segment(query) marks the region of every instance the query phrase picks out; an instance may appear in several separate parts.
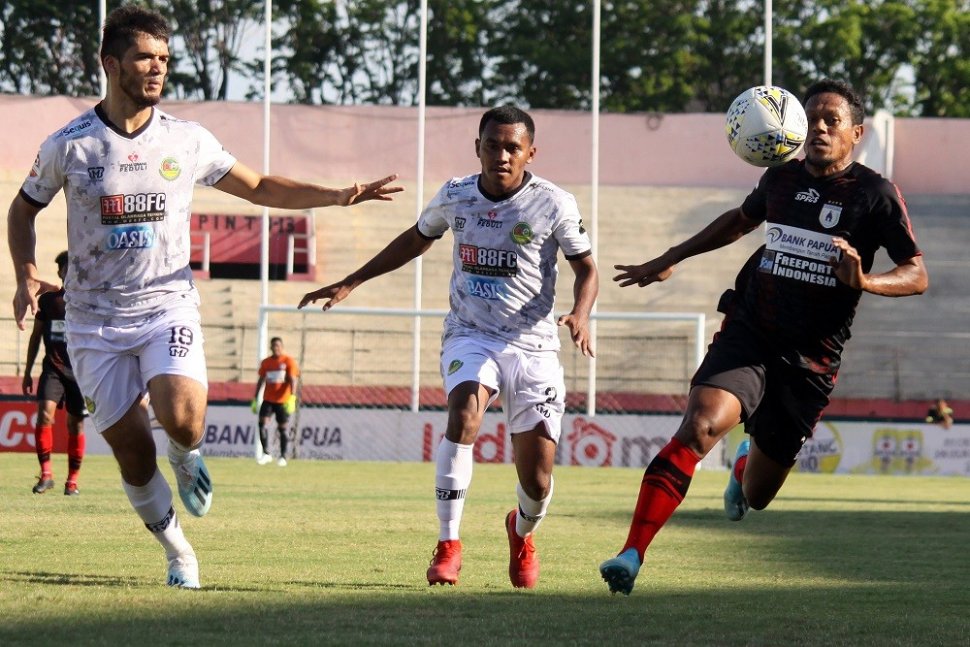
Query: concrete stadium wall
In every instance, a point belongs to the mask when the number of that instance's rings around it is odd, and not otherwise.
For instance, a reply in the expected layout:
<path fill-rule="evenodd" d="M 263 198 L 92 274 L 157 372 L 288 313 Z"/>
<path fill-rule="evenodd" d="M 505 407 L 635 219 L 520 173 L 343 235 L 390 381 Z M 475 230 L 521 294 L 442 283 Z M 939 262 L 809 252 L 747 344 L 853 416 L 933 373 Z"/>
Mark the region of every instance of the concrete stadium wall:
<path fill-rule="evenodd" d="M 736 244 L 682 264 L 674 280 L 642 290 L 612 286 L 613 265 L 642 262 L 698 230 L 723 211 L 739 204 L 761 172 L 738 161 L 725 145 L 721 115 L 604 115 L 602 120 L 597 259 L 601 270 L 600 311 L 700 311 L 708 315 L 708 339 L 721 321 L 714 309 L 719 292 L 731 285 L 738 267 L 760 242 L 754 234 Z M 836 393 L 840 397 L 908 399 L 966 399 L 970 393 L 970 347 L 965 322 L 970 310 L 969 197 L 959 153 L 970 138 L 970 120 L 895 120 L 895 179 L 905 193 L 931 276 L 931 291 L 916 299 L 864 298 Z M 317 211 L 317 281 L 271 282 L 270 303 L 291 305 L 319 282 L 328 282 L 360 265 L 414 221 L 418 211 L 445 178 L 477 171 L 473 145 L 481 110 L 432 108 L 428 111 L 426 184 L 420 193 L 416 184 L 416 109 L 379 107 L 315 107 L 280 105 L 273 108 L 272 172 L 337 186 L 397 171 L 407 191 L 391 203 Z M 0 148 L 0 202 L 7 204 L 15 196 L 43 138 L 95 101 L 87 99 L 0 96 L 0 120 L 13 135 Z M 591 208 L 588 114 L 536 110 L 538 154 L 532 170 L 574 191 L 588 220 Z M 262 157 L 262 107 L 256 103 L 163 103 L 165 111 L 207 125 L 243 162 L 259 170 Z M 251 280 L 200 280 L 204 322 L 253 327 L 259 303 L 259 286 Z M 377 279 L 355 293 L 350 305 L 410 308 L 413 304 L 413 272 L 403 270 Z M 451 245 L 442 242 L 424 256 L 424 308 L 446 308 Z M 208 334 L 210 365 L 228 367 L 209 371 L 212 381 L 251 381 L 259 350 L 248 343 L 229 360 L 219 356 L 226 344 Z M 38 257 L 42 270 L 53 269 L 53 257 L 66 246 L 63 199 L 58 199 L 38 218 Z M 211 189 L 198 190 L 194 211 L 259 215 L 261 209 Z M 0 338 L 0 374 L 13 375 L 24 354 L 25 334 Z M 13 282 L 10 263 L 0 263 L 0 281 Z"/>

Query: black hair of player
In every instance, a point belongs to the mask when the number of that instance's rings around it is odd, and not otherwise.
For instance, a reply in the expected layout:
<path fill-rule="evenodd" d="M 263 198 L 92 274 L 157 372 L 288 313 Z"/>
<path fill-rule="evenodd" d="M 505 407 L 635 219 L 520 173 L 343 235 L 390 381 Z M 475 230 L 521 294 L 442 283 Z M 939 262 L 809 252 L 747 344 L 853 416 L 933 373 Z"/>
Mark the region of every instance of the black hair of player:
<path fill-rule="evenodd" d="M 856 92 L 847 82 L 833 79 L 826 78 L 812 84 L 806 91 L 802 101 L 803 105 L 807 105 L 808 101 L 815 95 L 823 93 L 832 93 L 840 95 L 846 100 L 849 105 L 853 125 L 859 125 L 863 124 L 865 113 L 864 106 L 861 98 Z"/>
<path fill-rule="evenodd" d="M 135 42 L 139 34 L 146 34 L 154 38 L 168 42 L 171 37 L 171 29 L 166 19 L 159 12 L 132 4 L 125 4 L 110 12 L 106 18 L 103 33 L 101 49 L 101 59 L 110 56 L 120 60 L 124 54 Z"/>
<path fill-rule="evenodd" d="M 60 267 L 67 265 L 69 257 L 67 251 L 63 251 L 57 255 L 55 259 L 56 264 Z"/>
<path fill-rule="evenodd" d="M 481 137 L 489 121 L 493 121 L 499 124 L 512 125 L 521 123 L 525 126 L 529 136 L 530 141 L 534 141 L 535 137 L 535 127 L 534 122 L 529 114 L 517 107 L 510 105 L 506 105 L 493 108 L 485 112 L 480 120 L 479 131 L 479 138 Z"/>

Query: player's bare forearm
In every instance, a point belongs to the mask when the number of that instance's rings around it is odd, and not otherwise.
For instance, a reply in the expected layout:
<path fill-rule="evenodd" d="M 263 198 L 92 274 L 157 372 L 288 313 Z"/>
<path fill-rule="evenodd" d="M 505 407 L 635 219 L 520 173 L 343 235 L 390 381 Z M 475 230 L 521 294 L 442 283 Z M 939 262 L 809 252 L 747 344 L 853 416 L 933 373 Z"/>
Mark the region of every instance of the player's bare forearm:
<path fill-rule="evenodd" d="M 757 222 L 746 217 L 740 209 L 736 208 L 724 213 L 699 232 L 685 241 L 667 250 L 664 254 L 640 265 L 615 265 L 614 269 L 619 270 L 618 274 L 613 277 L 613 281 L 619 283 L 621 287 L 636 285 L 640 287 L 667 280 L 673 273 L 676 265 L 685 259 L 720 248 L 736 241 L 757 227 Z"/>
<path fill-rule="evenodd" d="M 8 212 L 7 227 L 8 245 L 14 268 L 16 280 L 15 293 L 13 301 L 14 318 L 19 329 L 26 330 L 26 313 L 37 314 L 37 297 L 44 292 L 56 290 L 58 286 L 39 279 L 35 258 L 36 243 L 35 220 L 39 209 L 27 203 L 19 194 L 14 199 Z"/>
<path fill-rule="evenodd" d="M 921 256 L 914 257 L 900 263 L 885 273 L 867 274 L 863 272 L 861 258 L 856 249 L 841 237 L 833 237 L 833 245 L 840 250 L 841 255 L 830 262 L 837 279 L 853 288 L 881 296 L 896 297 L 912 296 L 924 293 L 928 287 L 928 275 Z"/>
<path fill-rule="evenodd" d="M 582 259 L 570 261 L 570 265 L 576 275 L 573 287 L 574 303 L 572 311 L 567 315 L 560 317 L 557 323 L 568 327 L 573 344 L 587 357 L 595 357 L 589 330 L 589 323 L 590 315 L 598 294 L 598 271 L 591 255 Z"/>
<path fill-rule="evenodd" d="M 332 188 L 298 181 L 280 176 L 262 176 L 238 162 L 223 179 L 215 184 L 215 188 L 259 205 L 287 209 L 300 209 L 335 206 L 350 206 L 371 200 L 388 201 L 392 200 L 392 194 L 403 191 L 403 187 L 387 185 L 399 177 L 395 174 L 366 183 L 356 183 L 352 186 L 344 188 Z"/>
<path fill-rule="evenodd" d="M 340 281 L 304 295 L 298 306 L 299 309 L 323 299 L 328 299 L 322 308 L 325 312 L 344 299 L 361 284 L 371 279 L 396 270 L 428 250 L 434 241 L 422 237 L 415 226 L 403 232 L 362 267 Z"/>

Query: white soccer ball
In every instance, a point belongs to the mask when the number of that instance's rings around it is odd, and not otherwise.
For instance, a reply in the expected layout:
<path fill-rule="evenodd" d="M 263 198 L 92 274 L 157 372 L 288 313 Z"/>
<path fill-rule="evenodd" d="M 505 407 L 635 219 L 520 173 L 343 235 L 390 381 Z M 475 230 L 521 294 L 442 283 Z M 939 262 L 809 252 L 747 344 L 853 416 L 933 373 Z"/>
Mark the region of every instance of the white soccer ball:
<path fill-rule="evenodd" d="M 803 107 L 795 96 L 783 88 L 775 86 L 755 86 L 743 92 L 734 100 L 726 114 L 726 133 L 730 147 L 741 159 L 755 166 L 768 167 L 779 165 L 795 157 L 801 149 L 807 137 L 808 123 Z"/>

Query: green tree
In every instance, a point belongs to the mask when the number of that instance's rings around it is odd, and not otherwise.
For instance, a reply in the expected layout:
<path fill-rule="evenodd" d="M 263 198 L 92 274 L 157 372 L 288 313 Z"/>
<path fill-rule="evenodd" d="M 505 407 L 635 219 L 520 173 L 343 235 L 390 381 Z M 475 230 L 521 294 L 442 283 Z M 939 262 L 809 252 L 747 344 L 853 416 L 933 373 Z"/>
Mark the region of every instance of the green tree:
<path fill-rule="evenodd" d="M 235 71 L 243 72 L 246 68 L 238 53 L 248 33 L 256 33 L 263 10 L 262 3 L 249 0 L 171 0 L 167 2 L 154 2 L 155 8 L 170 19 L 173 30 L 173 38 L 170 44 L 173 64 L 170 69 L 167 91 L 183 98 L 197 98 L 205 100 L 225 100 L 228 95 L 230 74 Z"/>
<path fill-rule="evenodd" d="M 916 0 L 915 5 L 919 36 L 918 44 L 910 59 L 914 73 L 913 97 L 917 115 L 936 117 L 970 117 L 970 3 L 966 0 Z"/>
<path fill-rule="evenodd" d="M 26 94 L 84 96 L 97 95 L 100 87 L 97 31 L 98 19 L 96 2 L 80 3 L 63 0 L 8 0 L 0 5 L 0 91 Z"/>

